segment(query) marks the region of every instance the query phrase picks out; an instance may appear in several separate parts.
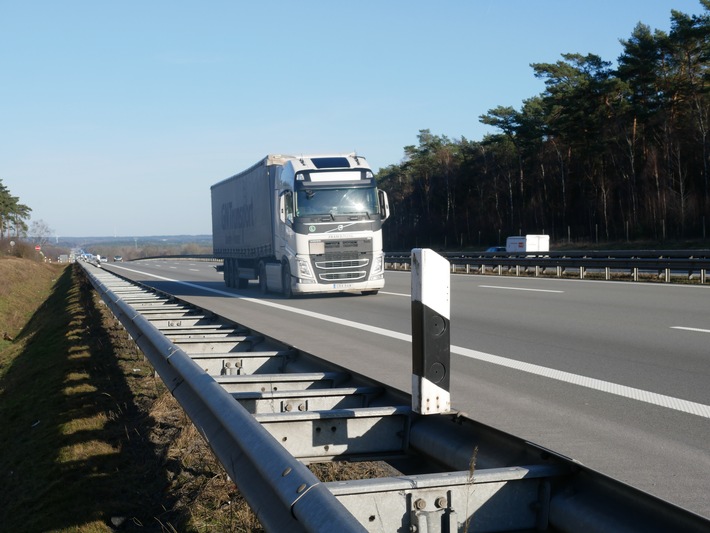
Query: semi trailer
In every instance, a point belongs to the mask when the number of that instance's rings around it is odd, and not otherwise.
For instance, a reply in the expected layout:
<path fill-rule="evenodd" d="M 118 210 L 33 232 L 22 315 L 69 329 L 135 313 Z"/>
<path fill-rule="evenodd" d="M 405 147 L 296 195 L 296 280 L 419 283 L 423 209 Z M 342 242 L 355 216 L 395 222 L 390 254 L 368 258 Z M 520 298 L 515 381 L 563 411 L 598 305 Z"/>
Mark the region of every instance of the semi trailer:
<path fill-rule="evenodd" d="M 374 175 L 365 158 L 352 154 L 298 156 L 271 154 L 249 168 L 211 186 L 213 249 L 215 257 L 223 259 L 224 283 L 231 288 L 246 288 L 250 280 L 258 280 L 260 292 L 277 291 L 288 297 L 301 294 L 359 291 L 363 294 L 376 294 L 384 285 L 384 256 L 382 246 L 382 225 L 389 215 L 387 194 L 377 188 Z"/>

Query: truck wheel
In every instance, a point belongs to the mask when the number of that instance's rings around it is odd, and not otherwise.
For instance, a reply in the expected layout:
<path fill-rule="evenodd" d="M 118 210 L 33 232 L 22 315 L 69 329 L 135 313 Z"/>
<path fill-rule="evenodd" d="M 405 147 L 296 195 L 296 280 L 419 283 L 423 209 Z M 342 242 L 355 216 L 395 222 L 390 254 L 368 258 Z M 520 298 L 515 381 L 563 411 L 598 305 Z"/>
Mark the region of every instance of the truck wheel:
<path fill-rule="evenodd" d="M 259 287 L 261 294 L 266 294 L 268 289 L 267 286 L 266 267 L 264 262 L 260 262 L 258 269 L 259 275 L 258 273 L 259 279 Z"/>
<path fill-rule="evenodd" d="M 289 299 L 293 296 L 291 285 L 291 276 L 290 267 L 287 262 L 282 265 L 282 294 L 285 298 Z"/>

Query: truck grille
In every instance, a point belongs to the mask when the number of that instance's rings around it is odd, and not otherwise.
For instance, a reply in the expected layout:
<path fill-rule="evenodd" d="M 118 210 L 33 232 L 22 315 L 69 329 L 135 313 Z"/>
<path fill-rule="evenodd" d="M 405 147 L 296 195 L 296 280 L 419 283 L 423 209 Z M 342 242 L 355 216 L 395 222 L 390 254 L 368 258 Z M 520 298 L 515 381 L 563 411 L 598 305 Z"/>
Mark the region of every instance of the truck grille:
<path fill-rule="evenodd" d="M 369 264 L 369 259 L 367 258 L 352 260 L 331 260 L 326 256 L 326 261 L 316 261 L 315 263 L 317 268 L 326 270 L 329 269 L 356 268 L 363 268 Z"/>
<path fill-rule="evenodd" d="M 319 283 L 344 283 L 368 279 L 372 258 L 372 239 L 349 239 L 347 240 L 328 240 L 324 242 L 323 249 L 324 253 L 313 256 L 312 263 Z"/>
<path fill-rule="evenodd" d="M 319 279 L 323 281 L 329 282 L 333 282 L 352 281 L 363 279 L 366 277 L 367 273 L 366 271 L 353 271 L 351 272 L 335 272 L 329 273 L 319 274 Z"/>

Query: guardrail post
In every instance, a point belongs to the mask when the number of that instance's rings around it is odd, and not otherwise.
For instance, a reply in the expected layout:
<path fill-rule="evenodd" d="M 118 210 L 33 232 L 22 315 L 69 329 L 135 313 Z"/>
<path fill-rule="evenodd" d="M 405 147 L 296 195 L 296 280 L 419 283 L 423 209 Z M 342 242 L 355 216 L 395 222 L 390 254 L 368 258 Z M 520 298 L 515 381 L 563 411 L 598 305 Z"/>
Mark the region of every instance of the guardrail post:
<path fill-rule="evenodd" d="M 445 413 L 450 411 L 450 284 L 449 263 L 446 259 L 429 249 L 413 249 L 411 257 L 412 276 L 411 281 L 412 359 L 412 408 L 416 413 L 427 414 Z"/>

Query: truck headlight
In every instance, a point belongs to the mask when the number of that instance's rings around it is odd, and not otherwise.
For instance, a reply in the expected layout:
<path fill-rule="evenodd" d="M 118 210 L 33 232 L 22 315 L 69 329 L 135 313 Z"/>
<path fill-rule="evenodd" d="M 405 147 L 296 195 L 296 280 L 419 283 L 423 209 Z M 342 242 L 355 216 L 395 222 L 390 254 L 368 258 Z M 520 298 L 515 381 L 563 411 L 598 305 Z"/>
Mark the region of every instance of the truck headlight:
<path fill-rule="evenodd" d="M 379 254 L 374 256 L 372 265 L 371 274 L 371 279 L 380 279 L 384 271 L 384 254 Z"/>
<path fill-rule="evenodd" d="M 314 277 L 310 267 L 310 263 L 306 260 L 297 258 L 298 277 L 302 278 L 313 279 Z"/>

